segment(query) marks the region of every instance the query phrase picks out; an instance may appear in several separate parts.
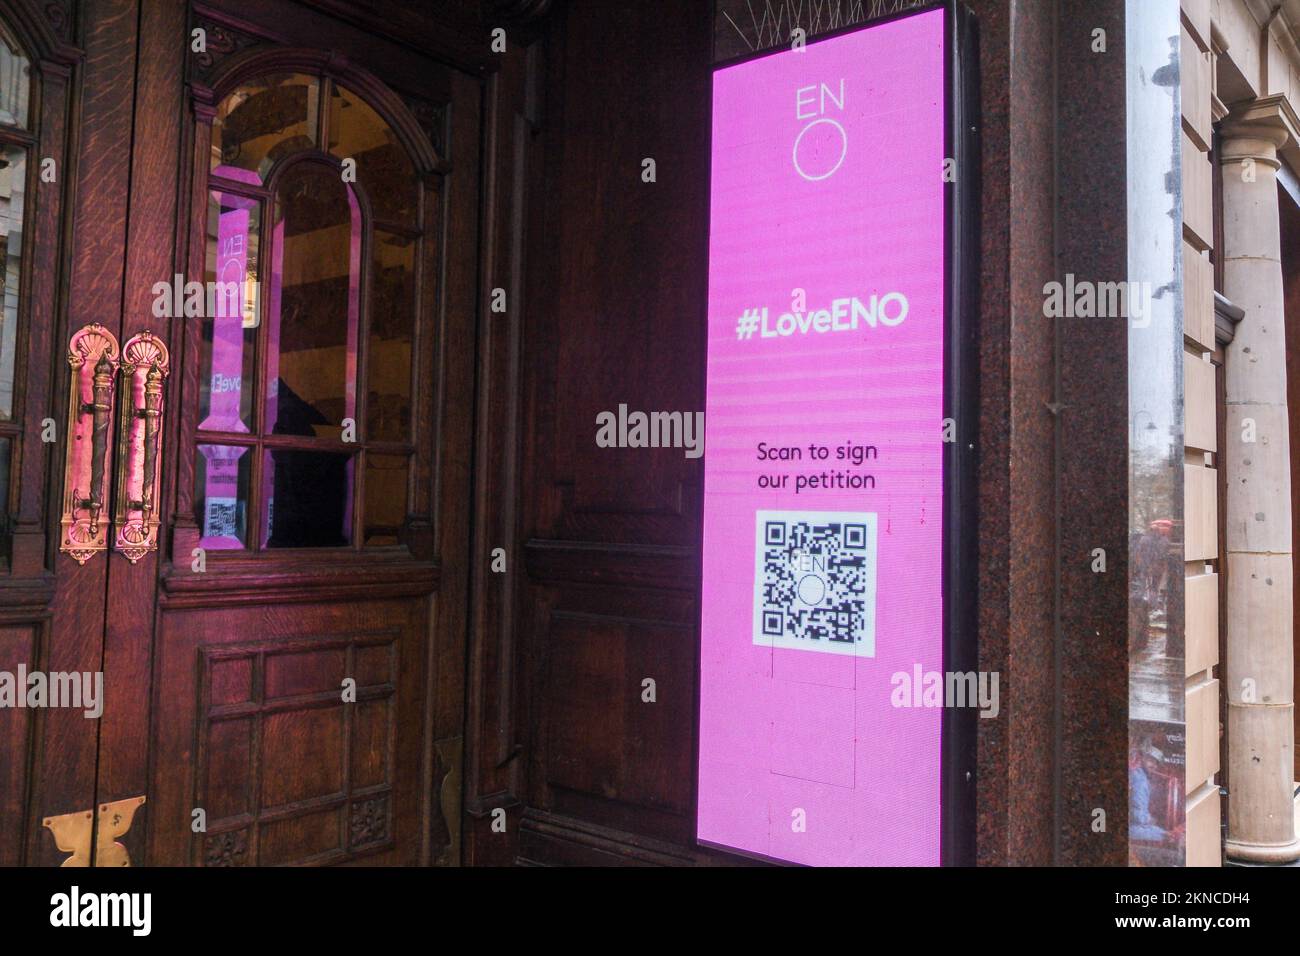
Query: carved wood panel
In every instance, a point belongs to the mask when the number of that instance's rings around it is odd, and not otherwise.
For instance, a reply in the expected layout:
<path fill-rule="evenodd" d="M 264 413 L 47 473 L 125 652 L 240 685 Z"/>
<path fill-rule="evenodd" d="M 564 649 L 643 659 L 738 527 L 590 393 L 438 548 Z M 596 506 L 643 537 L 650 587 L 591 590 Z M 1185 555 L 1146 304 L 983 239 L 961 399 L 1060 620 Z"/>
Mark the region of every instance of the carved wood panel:
<path fill-rule="evenodd" d="M 693 722 L 694 682 L 690 678 L 693 650 L 693 621 L 673 622 L 557 608 L 550 613 L 546 632 L 544 697 L 546 701 L 547 783 L 554 805 L 579 804 L 593 796 L 684 818 L 691 813 L 691 748 L 678 731 Z M 571 802 L 563 790 L 576 796 Z"/>
<path fill-rule="evenodd" d="M 390 802 L 397 735 L 397 631 L 382 630 L 351 636 L 200 648 L 201 701 L 197 732 L 196 806 L 205 809 L 207 829 L 201 840 L 202 863 L 212 866 L 212 847 L 219 847 L 222 865 L 229 865 L 229 847 L 240 845 L 241 865 L 338 862 L 366 852 L 391 848 Z M 345 700 L 340 690 L 349 679 L 355 682 L 353 700 Z"/>
<path fill-rule="evenodd" d="M 423 650 L 432 602 L 425 597 L 349 604 L 246 607 L 166 612 L 161 627 L 164 649 L 157 678 L 166 689 L 154 722 L 155 774 L 150 786 L 152 862 L 174 865 L 315 865 L 353 861 L 392 864 L 418 864 L 422 851 L 422 800 L 430 773 Z M 197 833 L 191 824 L 200 808 L 207 828 Z"/>

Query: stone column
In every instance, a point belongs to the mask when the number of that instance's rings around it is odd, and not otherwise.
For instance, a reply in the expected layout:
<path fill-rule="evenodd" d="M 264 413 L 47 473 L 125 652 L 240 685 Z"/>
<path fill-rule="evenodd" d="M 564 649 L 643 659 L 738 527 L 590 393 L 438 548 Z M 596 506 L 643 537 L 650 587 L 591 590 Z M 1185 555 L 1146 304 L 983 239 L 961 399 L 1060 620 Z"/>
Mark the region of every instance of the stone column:
<path fill-rule="evenodd" d="M 1276 108 L 1259 102 L 1233 111 L 1222 127 L 1224 292 L 1245 314 L 1226 353 L 1226 440 L 1220 465 L 1226 469 L 1227 647 L 1229 802 L 1227 853 L 1232 858 L 1260 863 L 1283 863 L 1300 858 L 1294 822 L 1292 522 L 1283 287 L 1277 184 L 1278 151 L 1288 140 L 1288 124 Z"/>

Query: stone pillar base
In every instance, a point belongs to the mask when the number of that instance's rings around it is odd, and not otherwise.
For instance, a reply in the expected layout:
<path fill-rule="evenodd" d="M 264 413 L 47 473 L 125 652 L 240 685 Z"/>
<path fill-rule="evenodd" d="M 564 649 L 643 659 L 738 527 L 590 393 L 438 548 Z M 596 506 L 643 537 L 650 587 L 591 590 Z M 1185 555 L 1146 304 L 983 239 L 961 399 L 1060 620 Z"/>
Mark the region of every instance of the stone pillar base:
<path fill-rule="evenodd" d="M 1225 849 L 1229 858 L 1258 864 L 1287 864 L 1300 860 L 1300 837 L 1286 844 L 1277 845 L 1249 844 L 1229 839 L 1225 842 Z"/>

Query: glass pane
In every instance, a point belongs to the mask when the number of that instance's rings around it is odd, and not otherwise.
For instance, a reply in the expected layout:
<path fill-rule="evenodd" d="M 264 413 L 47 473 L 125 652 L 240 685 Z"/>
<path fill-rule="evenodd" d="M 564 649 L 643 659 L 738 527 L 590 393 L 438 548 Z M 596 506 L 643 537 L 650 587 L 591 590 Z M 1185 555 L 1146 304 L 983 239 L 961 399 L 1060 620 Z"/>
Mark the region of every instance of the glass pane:
<path fill-rule="evenodd" d="M 376 217 L 415 225 L 418 188 L 412 163 L 389 125 L 357 95 L 336 84 L 332 90 L 329 105 L 329 151 L 341 159 L 350 158 L 356 161 L 357 179 L 365 191 Z"/>
<path fill-rule="evenodd" d="M 330 166 L 306 161 L 287 171 L 275 195 L 274 232 L 270 287 L 267 294 L 266 431 L 278 434 L 307 435 L 338 438 L 344 418 L 354 418 L 359 309 L 361 224 L 357 198 Z"/>
<path fill-rule="evenodd" d="M 245 433 L 250 430 L 253 388 L 244 389 L 245 380 L 252 382 L 255 330 L 259 322 L 257 274 L 261 208 L 260 201 L 214 190 L 210 193 L 205 279 L 210 301 L 205 311 L 201 348 L 200 429 Z"/>
<path fill-rule="evenodd" d="M 347 545 L 351 539 L 353 472 L 354 456 L 340 453 L 293 450 L 267 450 L 264 464 L 263 489 L 266 511 L 263 546 L 267 548 L 332 547 Z"/>
<path fill-rule="evenodd" d="M 250 448 L 199 444 L 196 450 L 195 516 L 201 530 L 200 546 L 206 549 L 237 549 L 247 546 L 250 469 L 253 454 Z"/>
<path fill-rule="evenodd" d="M 368 546 L 399 544 L 399 533 L 407 513 L 408 457 L 368 454 L 365 468 L 364 523 L 363 543 Z"/>
<path fill-rule="evenodd" d="M 319 90 L 316 78 L 298 74 L 277 74 L 261 78 L 242 87 L 231 94 L 220 104 L 212 127 L 211 168 L 215 173 L 240 182 L 262 183 L 277 159 L 316 146 Z"/>
<path fill-rule="evenodd" d="M 0 315 L 0 418 L 7 420 L 12 417 L 13 405 L 16 335 L 19 311 L 19 298 L 23 243 L 23 227 L 26 181 L 26 156 L 24 148 L 4 145 L 0 150 L 0 254 L 3 258 L 3 311 Z"/>
<path fill-rule="evenodd" d="M 418 240 L 376 230 L 374 239 L 368 348 L 368 427 L 366 436 L 368 440 L 407 440 L 410 436 L 412 336 L 415 306 L 415 265 Z"/>
<path fill-rule="evenodd" d="M 30 81 L 30 67 L 28 59 L 21 54 L 17 45 L 0 25 L 0 124 L 23 126 L 27 124 Z"/>

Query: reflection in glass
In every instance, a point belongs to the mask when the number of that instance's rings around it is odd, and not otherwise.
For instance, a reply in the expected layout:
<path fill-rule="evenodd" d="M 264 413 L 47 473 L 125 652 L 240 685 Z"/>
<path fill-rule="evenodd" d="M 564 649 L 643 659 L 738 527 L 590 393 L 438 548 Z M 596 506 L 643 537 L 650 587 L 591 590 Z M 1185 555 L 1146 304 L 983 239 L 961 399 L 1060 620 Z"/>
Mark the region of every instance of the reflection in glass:
<path fill-rule="evenodd" d="M 368 374 L 367 439 L 401 441 L 409 439 L 411 412 L 411 373 L 412 333 L 415 311 L 415 257 L 418 240 L 376 230 L 374 234 L 368 348 Z"/>
<path fill-rule="evenodd" d="M 1127 325 L 1129 549 L 1129 660 L 1128 838 L 1131 864 L 1146 866 L 1182 865 L 1186 861 L 1184 797 L 1203 781 L 1188 781 L 1184 623 L 1185 606 L 1183 374 L 1181 178 L 1177 166 L 1182 130 L 1178 94 L 1178 7 L 1127 0 L 1125 21 L 1134 27 L 1125 51 L 1127 126 L 1150 134 L 1128 140 L 1126 169 L 1128 228 L 1127 275 L 1142 280 L 1131 283 L 1147 308 L 1131 311 Z"/>
<path fill-rule="evenodd" d="M 211 168 L 214 173 L 236 181 L 262 183 L 267 173 L 279 158 L 316 146 L 319 92 L 318 81 L 313 77 L 297 74 L 275 74 L 252 81 L 225 98 L 220 105 L 212 125 Z"/>
<path fill-rule="evenodd" d="M 247 541 L 251 449 L 240 447 L 199 444 L 196 456 L 196 491 L 195 495 L 196 517 L 201 529 L 200 547 L 207 549 L 236 549 L 246 547 Z"/>
<path fill-rule="evenodd" d="M 263 546 L 267 548 L 332 547 L 347 545 L 351 539 L 353 470 L 354 457 L 343 453 L 279 449 L 267 451 L 264 463 L 263 483 L 266 517 Z"/>
<path fill-rule="evenodd" d="M 11 461 L 12 446 L 10 437 L 0 437 L 0 556 L 9 552 L 10 522 L 8 505 L 9 501 Z"/>
<path fill-rule="evenodd" d="M 17 45 L 0 24 L 0 124 L 24 127 L 27 123 L 30 83 L 30 65 L 26 57 L 22 55 Z"/>
<path fill-rule="evenodd" d="M 408 457 L 403 455 L 385 455 L 369 454 L 366 459 L 364 501 L 364 527 L 363 542 L 367 547 L 399 544 L 401 528 L 407 513 L 407 495 Z"/>
<path fill-rule="evenodd" d="M 355 159 L 357 179 L 369 197 L 375 217 L 408 225 L 415 225 L 418 188 L 413 166 L 391 127 L 357 95 L 335 84 L 329 100 L 329 152 L 341 159 Z"/>
<path fill-rule="evenodd" d="M 355 404 L 359 310 L 361 227 L 360 211 L 354 194 L 341 180 L 337 170 L 322 164 L 305 161 L 290 168 L 278 185 L 275 198 L 273 258 L 268 303 L 266 374 L 266 428 L 270 433 L 338 438 L 343 418 L 355 418 Z"/>
<path fill-rule="evenodd" d="M 258 321 L 258 286 L 257 277 L 260 230 L 260 203 L 256 200 L 218 191 L 210 192 L 205 277 L 209 289 L 220 283 L 212 298 L 215 313 L 204 319 L 201 346 L 200 429 L 244 433 L 250 431 L 253 390 L 243 385 L 252 378 L 255 331 Z"/>
<path fill-rule="evenodd" d="M 411 461 L 403 444 L 412 441 L 414 346 L 417 289 L 419 182 L 415 169 L 390 126 L 354 92 L 311 76 L 283 73 L 248 82 L 220 103 L 213 125 L 205 278 L 211 300 L 229 309 L 204 316 L 200 363 L 200 423 L 210 444 L 199 446 L 196 517 L 203 524 L 204 546 L 220 548 L 340 547 L 353 543 L 354 527 L 366 546 L 399 544 L 407 512 Z M 211 432 L 248 434 L 251 448 L 211 444 L 225 439 Z M 338 160 L 355 160 L 357 184 L 344 182 Z M 358 423 L 358 387 L 366 388 L 367 417 Z M 351 419 L 356 446 L 338 443 Z M 365 467 L 365 489 L 355 488 L 360 467 Z M 380 455 L 367 442 L 388 442 Z M 319 102 L 323 87 L 330 90 L 328 103 Z M 363 356 L 367 380 L 358 383 Z M 330 140 L 321 143 L 323 120 Z"/>
<path fill-rule="evenodd" d="M 3 311 L 0 315 L 0 418 L 7 420 L 12 417 L 13 405 L 16 339 L 22 259 L 24 204 L 26 181 L 26 154 L 23 148 L 12 146 L 0 147 L 0 255 L 3 259 Z"/>

